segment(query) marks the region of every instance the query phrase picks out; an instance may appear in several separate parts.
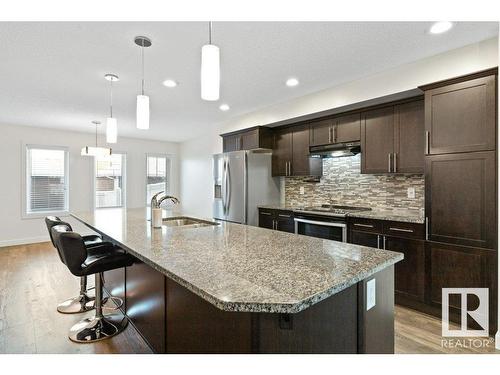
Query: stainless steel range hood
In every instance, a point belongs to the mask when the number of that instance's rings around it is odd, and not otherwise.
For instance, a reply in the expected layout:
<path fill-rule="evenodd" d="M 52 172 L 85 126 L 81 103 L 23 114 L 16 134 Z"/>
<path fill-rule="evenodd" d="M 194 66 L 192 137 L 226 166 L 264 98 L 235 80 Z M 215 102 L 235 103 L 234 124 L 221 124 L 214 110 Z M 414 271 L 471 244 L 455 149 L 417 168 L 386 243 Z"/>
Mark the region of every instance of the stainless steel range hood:
<path fill-rule="evenodd" d="M 348 143 L 341 143 L 326 145 L 316 146 L 312 146 L 309 148 L 311 157 L 313 156 L 325 158 L 338 157 L 353 156 L 361 152 L 360 142 L 350 142 Z"/>

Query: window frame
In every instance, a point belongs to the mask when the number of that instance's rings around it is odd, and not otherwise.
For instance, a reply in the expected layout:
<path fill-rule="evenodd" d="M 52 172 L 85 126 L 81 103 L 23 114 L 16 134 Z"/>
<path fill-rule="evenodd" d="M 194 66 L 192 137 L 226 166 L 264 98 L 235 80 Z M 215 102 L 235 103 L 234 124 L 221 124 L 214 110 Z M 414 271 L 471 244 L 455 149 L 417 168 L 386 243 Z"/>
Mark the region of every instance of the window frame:
<path fill-rule="evenodd" d="M 116 154 L 122 155 L 122 205 L 117 207 L 97 207 L 96 204 L 97 200 L 96 199 L 96 182 L 97 174 L 96 176 L 97 168 L 97 162 L 96 157 L 93 157 L 93 160 L 91 164 L 92 170 L 92 186 L 93 198 L 92 198 L 94 210 L 111 209 L 127 209 L 127 153 L 120 151 L 113 151 L 112 155 L 118 155 Z"/>
<path fill-rule="evenodd" d="M 22 178 L 21 204 L 22 210 L 21 219 L 32 219 L 41 218 L 49 215 L 60 216 L 68 216 L 70 212 L 70 182 L 69 169 L 70 157 L 69 148 L 65 146 L 60 146 L 37 144 L 29 144 L 23 143 L 21 148 Z M 55 150 L 64 151 L 64 176 L 65 204 L 65 210 L 52 210 L 32 212 L 28 211 L 28 174 L 31 170 L 31 166 L 27 164 L 29 160 L 28 153 L 30 149 Z"/>
<path fill-rule="evenodd" d="M 148 199 L 147 193 L 148 191 L 147 187 L 148 185 L 147 180 L 148 182 L 148 157 L 154 157 L 159 158 L 157 157 L 165 158 L 165 164 L 166 162 L 165 171 L 166 178 L 165 189 L 165 193 L 170 195 L 171 183 L 171 155 L 162 153 L 146 153 L 145 158 L 145 195 L 146 207 L 150 207 L 151 202 Z"/>

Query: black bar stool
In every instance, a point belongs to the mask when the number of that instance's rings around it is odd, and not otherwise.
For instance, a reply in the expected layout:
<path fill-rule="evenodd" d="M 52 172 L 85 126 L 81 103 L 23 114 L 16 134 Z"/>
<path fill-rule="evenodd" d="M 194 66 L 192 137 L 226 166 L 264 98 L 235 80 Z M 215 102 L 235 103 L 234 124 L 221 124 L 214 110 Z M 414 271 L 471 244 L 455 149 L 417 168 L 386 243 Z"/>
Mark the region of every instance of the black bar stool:
<path fill-rule="evenodd" d="M 93 342 L 105 339 L 113 336 L 123 331 L 128 321 L 124 315 L 118 311 L 108 315 L 103 315 L 102 300 L 102 294 L 103 290 L 102 279 L 102 273 L 107 271 L 132 265 L 133 261 L 133 257 L 128 254 L 122 249 L 110 243 L 104 242 L 100 245 L 96 245 L 95 249 L 99 248 L 100 251 L 90 254 L 86 246 L 82 237 L 77 233 L 68 230 L 68 227 L 64 225 L 58 225 L 51 228 L 53 237 L 66 265 L 72 274 L 79 277 L 95 274 L 95 316 L 91 318 L 87 318 L 82 320 L 71 328 L 69 334 L 70 340 L 82 343 Z"/>
<path fill-rule="evenodd" d="M 71 314 L 80 313 L 94 309 L 94 297 L 90 297 L 88 294 L 87 283 L 87 277 L 83 275 L 80 279 L 80 291 L 78 296 L 65 300 L 57 306 L 57 311 L 66 314 Z M 63 225 L 67 226 L 68 230 L 72 232 L 72 228 L 69 223 L 62 221 L 58 216 L 45 216 L 45 221 L 52 244 L 57 249 L 51 230 L 51 228 L 57 225 Z M 98 235 L 87 235 L 82 237 L 86 247 L 90 249 L 94 246 L 103 242 L 101 237 Z M 58 254 L 62 262 L 65 263 L 60 252 L 58 249 Z"/>

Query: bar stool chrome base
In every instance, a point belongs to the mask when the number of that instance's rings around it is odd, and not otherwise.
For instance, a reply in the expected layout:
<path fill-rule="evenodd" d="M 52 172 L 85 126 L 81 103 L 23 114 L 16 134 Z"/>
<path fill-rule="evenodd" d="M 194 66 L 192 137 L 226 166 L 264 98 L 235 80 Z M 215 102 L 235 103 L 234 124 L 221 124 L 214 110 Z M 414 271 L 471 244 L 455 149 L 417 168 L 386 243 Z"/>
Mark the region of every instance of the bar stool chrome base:
<path fill-rule="evenodd" d="M 84 319 L 73 326 L 69 332 L 69 339 L 74 342 L 81 343 L 89 343 L 103 340 L 112 337 L 116 335 L 124 330 L 128 322 L 127 318 L 122 313 L 118 313 L 114 314 L 98 317 L 93 317 Z"/>
<path fill-rule="evenodd" d="M 80 291 L 79 296 L 69 299 L 61 303 L 57 307 L 57 312 L 65 314 L 74 314 L 86 312 L 91 310 L 95 308 L 95 298 L 93 295 L 92 297 L 88 295 L 88 291 L 96 288 L 91 288 L 87 289 L 87 277 L 83 275 L 80 279 Z"/>
<path fill-rule="evenodd" d="M 95 302 L 95 297 L 90 297 L 85 294 L 67 300 L 61 303 L 57 307 L 57 312 L 64 314 L 74 314 L 86 312 L 94 309 L 95 307 L 94 300 Z"/>
<path fill-rule="evenodd" d="M 109 297 L 104 297 L 102 301 L 102 309 L 106 311 L 111 310 L 116 310 L 120 309 L 123 305 L 123 301 L 122 299 L 118 297 L 111 296 Z M 112 304 L 108 304 L 111 300 Z"/>

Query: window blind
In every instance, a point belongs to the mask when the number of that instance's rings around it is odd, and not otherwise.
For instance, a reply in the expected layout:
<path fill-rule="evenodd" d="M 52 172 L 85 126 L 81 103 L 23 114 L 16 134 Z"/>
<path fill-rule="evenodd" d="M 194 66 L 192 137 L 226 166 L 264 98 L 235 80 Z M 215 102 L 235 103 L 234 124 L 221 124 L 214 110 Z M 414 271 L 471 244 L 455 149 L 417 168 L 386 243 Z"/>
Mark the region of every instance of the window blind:
<path fill-rule="evenodd" d="M 27 195 L 27 213 L 67 211 L 68 207 L 67 180 L 66 164 L 67 152 L 61 149 L 43 148 L 27 146 L 27 187 L 26 191 Z"/>

